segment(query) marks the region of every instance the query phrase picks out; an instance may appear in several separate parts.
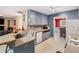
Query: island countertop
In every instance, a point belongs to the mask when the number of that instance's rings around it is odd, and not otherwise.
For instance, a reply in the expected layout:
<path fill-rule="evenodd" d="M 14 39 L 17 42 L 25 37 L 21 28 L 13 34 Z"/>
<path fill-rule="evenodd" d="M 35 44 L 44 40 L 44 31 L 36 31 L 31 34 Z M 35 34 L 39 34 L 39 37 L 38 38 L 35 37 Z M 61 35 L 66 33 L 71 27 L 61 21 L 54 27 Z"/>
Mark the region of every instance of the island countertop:
<path fill-rule="evenodd" d="M 15 43 L 15 47 L 19 47 L 32 41 L 35 40 L 35 37 L 30 38 L 24 37 L 23 38 L 17 39 L 16 39 Z"/>
<path fill-rule="evenodd" d="M 15 39 L 13 36 L 13 33 L 9 33 L 11 34 L 5 34 L 7 35 L 0 36 L 0 45 L 7 44 L 12 42 L 16 40 Z"/>
<path fill-rule="evenodd" d="M 36 38 L 34 36 L 30 38 L 24 37 L 19 39 L 15 39 L 13 36 L 13 33 L 9 33 L 11 34 L 4 35 L 0 37 L 0 45 L 8 44 L 9 43 L 13 43 L 11 42 L 15 43 L 15 47 L 18 47 L 28 43 L 34 40 Z"/>

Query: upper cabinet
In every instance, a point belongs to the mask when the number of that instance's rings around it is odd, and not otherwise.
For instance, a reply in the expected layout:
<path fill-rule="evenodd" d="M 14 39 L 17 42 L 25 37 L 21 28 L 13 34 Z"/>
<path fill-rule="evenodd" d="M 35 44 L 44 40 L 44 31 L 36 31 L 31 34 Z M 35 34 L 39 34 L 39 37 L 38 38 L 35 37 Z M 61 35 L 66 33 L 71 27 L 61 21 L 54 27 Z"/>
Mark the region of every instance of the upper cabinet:
<path fill-rule="evenodd" d="M 37 20 L 36 21 L 37 25 L 42 25 L 42 17 L 40 13 L 37 13 L 37 17 L 36 15 L 37 19 L 36 17 Z"/>
<path fill-rule="evenodd" d="M 47 16 L 46 15 L 42 15 L 42 25 L 47 25 Z"/>
<path fill-rule="evenodd" d="M 47 25 L 47 16 L 43 14 L 30 10 L 29 13 L 29 25 Z"/>
<path fill-rule="evenodd" d="M 29 11 L 29 25 L 36 25 L 36 13 L 32 11 Z"/>

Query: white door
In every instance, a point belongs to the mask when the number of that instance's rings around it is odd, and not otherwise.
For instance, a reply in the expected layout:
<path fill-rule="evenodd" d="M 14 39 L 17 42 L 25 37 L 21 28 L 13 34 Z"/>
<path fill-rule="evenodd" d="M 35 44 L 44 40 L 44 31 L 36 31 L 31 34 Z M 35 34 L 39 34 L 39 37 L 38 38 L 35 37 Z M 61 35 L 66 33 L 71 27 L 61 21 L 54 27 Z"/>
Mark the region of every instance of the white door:
<path fill-rule="evenodd" d="M 54 24 L 53 29 L 54 39 L 57 40 L 60 38 L 60 31 L 58 27 L 56 29 L 55 24 L 55 18 L 53 21 L 53 26 Z"/>

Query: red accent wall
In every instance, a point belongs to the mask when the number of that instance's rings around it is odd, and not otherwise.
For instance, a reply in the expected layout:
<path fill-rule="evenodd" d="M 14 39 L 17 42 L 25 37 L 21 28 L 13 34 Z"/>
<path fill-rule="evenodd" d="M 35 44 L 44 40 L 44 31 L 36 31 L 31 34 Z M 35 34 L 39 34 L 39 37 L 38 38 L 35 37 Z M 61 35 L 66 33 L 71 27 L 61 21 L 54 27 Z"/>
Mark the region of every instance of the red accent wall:
<path fill-rule="evenodd" d="M 55 21 L 55 27 L 58 27 L 56 28 L 60 27 L 60 20 L 65 20 L 65 18 L 56 18 Z"/>
<path fill-rule="evenodd" d="M 55 19 L 55 27 L 60 27 L 60 19 Z"/>

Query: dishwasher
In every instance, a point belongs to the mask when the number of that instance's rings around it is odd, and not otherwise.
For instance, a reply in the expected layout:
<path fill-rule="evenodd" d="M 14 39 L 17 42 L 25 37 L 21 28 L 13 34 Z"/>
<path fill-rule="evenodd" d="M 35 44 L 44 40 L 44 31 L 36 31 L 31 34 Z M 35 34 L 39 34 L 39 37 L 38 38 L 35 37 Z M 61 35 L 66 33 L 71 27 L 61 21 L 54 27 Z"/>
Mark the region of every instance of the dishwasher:
<path fill-rule="evenodd" d="M 42 32 L 38 32 L 37 34 L 36 32 L 36 44 L 38 44 L 42 42 L 43 41 L 42 38 L 43 40 L 42 36 Z"/>

